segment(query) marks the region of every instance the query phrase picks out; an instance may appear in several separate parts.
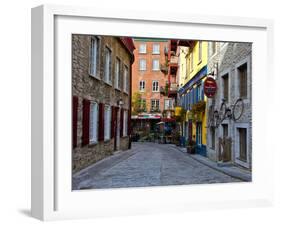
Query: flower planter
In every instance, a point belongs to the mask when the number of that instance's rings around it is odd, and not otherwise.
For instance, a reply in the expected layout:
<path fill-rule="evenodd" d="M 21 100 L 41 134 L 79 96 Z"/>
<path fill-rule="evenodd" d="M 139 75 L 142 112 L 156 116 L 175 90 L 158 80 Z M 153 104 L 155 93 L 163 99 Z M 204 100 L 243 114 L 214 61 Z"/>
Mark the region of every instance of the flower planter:
<path fill-rule="evenodd" d="M 187 148 L 187 153 L 191 154 L 195 154 L 196 146 L 194 145 L 188 145 Z"/>

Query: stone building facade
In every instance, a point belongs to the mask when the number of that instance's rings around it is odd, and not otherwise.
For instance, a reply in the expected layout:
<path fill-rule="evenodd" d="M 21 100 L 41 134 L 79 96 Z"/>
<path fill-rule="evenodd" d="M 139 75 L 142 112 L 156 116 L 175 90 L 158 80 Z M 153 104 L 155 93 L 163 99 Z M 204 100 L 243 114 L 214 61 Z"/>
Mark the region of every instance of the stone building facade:
<path fill-rule="evenodd" d="M 130 98 L 131 94 L 131 66 L 134 59 L 133 55 L 134 45 L 132 39 L 107 36 L 99 36 L 72 34 L 72 93 L 73 97 L 72 112 L 73 119 L 72 126 L 73 130 L 72 132 L 73 136 L 72 167 L 74 173 L 110 155 L 117 150 L 125 150 L 130 148 L 130 126 L 131 102 Z"/>
<path fill-rule="evenodd" d="M 208 73 L 213 73 L 216 80 L 218 89 L 214 98 L 208 100 L 208 117 L 207 156 L 214 161 L 234 163 L 251 170 L 252 165 L 252 62 L 252 43 L 237 43 L 215 42 L 210 42 L 208 50 Z"/>

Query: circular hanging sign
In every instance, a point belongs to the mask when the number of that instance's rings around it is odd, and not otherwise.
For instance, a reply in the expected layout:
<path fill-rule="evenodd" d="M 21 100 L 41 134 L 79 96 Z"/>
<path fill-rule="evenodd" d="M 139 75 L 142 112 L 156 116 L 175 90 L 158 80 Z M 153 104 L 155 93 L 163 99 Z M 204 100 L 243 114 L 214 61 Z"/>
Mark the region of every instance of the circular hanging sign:
<path fill-rule="evenodd" d="M 209 98 L 215 97 L 214 96 L 216 93 L 217 89 L 217 85 L 215 80 L 211 77 L 207 77 L 205 81 L 204 82 L 204 94 Z"/>

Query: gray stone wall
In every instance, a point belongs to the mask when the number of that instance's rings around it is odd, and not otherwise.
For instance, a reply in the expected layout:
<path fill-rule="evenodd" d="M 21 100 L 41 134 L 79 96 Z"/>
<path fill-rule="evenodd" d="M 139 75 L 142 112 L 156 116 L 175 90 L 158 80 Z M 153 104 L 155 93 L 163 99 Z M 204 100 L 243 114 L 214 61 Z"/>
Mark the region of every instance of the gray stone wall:
<path fill-rule="evenodd" d="M 231 161 L 234 163 L 245 167 L 251 169 L 252 161 L 252 62 L 252 43 L 230 43 L 216 42 L 216 48 L 217 50 L 215 54 L 212 54 L 210 45 L 209 44 L 208 72 L 217 71 L 216 76 L 216 81 L 218 86 L 218 90 L 214 98 L 208 100 L 208 107 L 214 104 L 215 109 L 219 110 L 222 102 L 223 94 L 223 83 L 222 76 L 228 73 L 229 79 L 229 101 L 225 104 L 231 108 L 239 97 L 238 67 L 247 62 L 247 98 L 243 98 L 244 108 L 243 114 L 239 120 L 235 121 L 232 119 L 225 119 L 222 124 L 228 124 L 228 134 L 232 139 L 232 143 L 231 147 L 232 151 Z M 248 136 L 247 141 L 248 144 L 247 149 L 248 153 L 247 162 L 239 161 L 237 128 L 247 128 L 247 132 Z M 218 161 L 218 148 L 219 144 L 218 141 L 221 136 L 222 138 L 222 126 L 220 125 L 215 130 L 215 149 L 211 149 L 211 128 L 208 128 L 207 147 L 207 156 L 214 161 Z"/>
<path fill-rule="evenodd" d="M 72 164 L 73 172 L 76 172 L 110 155 L 114 152 L 114 138 L 108 141 L 104 141 L 93 144 L 82 146 L 82 141 L 83 99 L 87 99 L 93 102 L 102 103 L 112 106 L 117 106 L 117 101 L 121 98 L 125 104 L 121 107 L 130 111 L 130 91 L 127 93 L 123 91 L 123 76 L 124 65 L 126 65 L 128 69 L 128 78 L 126 82 L 129 90 L 130 88 L 130 73 L 132 60 L 131 56 L 117 37 L 105 36 L 98 36 L 100 45 L 99 52 L 100 56 L 98 59 L 98 72 L 99 78 L 95 78 L 89 74 L 89 63 L 91 39 L 92 35 L 82 35 L 74 34 L 72 37 L 72 95 L 78 97 L 78 111 L 77 134 L 77 147 L 73 149 L 72 154 L 73 163 Z M 104 77 L 104 66 L 105 58 L 104 49 L 107 47 L 111 49 L 111 65 L 112 85 L 109 85 L 103 81 Z M 115 69 L 115 62 L 117 56 L 121 61 L 121 90 L 115 89 L 114 86 L 115 79 L 114 75 Z M 129 143 L 129 137 L 120 137 L 120 150 L 128 149 Z"/>

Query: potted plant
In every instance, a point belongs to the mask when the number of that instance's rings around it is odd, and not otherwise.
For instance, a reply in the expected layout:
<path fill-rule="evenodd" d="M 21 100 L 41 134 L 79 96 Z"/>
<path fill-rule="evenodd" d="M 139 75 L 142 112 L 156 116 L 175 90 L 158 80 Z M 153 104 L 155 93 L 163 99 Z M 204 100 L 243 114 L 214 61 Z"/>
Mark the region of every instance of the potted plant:
<path fill-rule="evenodd" d="M 173 134 L 173 143 L 177 145 L 178 147 L 180 144 L 180 132 L 179 131 L 175 131 Z"/>
<path fill-rule="evenodd" d="M 188 140 L 187 145 L 187 153 L 191 154 L 195 154 L 196 144 L 196 143 L 193 139 L 189 139 L 191 140 Z"/>

